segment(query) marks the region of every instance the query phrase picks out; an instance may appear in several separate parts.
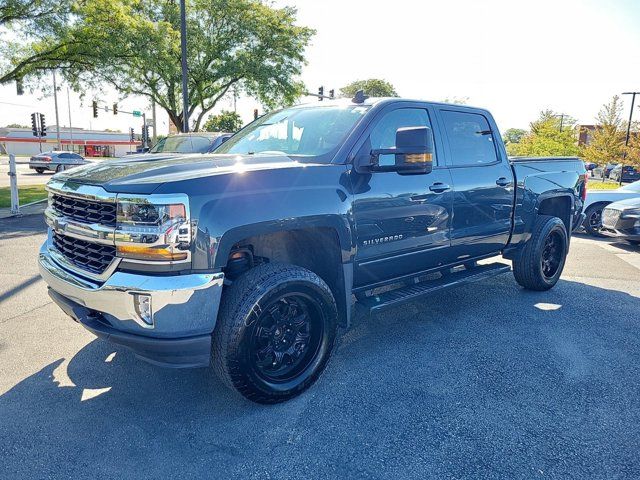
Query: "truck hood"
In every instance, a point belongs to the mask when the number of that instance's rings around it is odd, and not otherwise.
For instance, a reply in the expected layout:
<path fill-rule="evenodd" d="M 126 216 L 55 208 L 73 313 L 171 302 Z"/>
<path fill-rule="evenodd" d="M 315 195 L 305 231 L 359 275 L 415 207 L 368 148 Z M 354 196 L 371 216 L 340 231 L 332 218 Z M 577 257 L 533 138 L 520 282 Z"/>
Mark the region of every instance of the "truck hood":
<path fill-rule="evenodd" d="M 234 155 L 216 154 L 193 154 L 160 159 L 156 157 L 147 159 L 125 158 L 117 160 L 108 160 L 55 174 L 53 178 L 60 181 L 101 186 L 108 191 L 116 193 L 151 193 L 161 184 L 203 177 L 267 169 L 299 167 L 309 164 L 298 162 L 285 155 L 277 154 Z"/>

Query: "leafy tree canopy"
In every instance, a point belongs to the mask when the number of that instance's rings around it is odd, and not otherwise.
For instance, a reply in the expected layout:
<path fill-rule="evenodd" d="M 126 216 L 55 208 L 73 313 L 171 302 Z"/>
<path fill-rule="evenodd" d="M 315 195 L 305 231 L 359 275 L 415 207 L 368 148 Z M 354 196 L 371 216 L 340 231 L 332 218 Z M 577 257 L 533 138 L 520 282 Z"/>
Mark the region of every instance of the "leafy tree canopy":
<path fill-rule="evenodd" d="M 238 131 L 242 126 L 242 118 L 235 112 L 223 110 L 220 114 L 210 116 L 204 124 L 203 129 L 204 131 L 215 132 L 227 132 L 232 133 Z"/>
<path fill-rule="evenodd" d="M 516 143 L 508 143 L 506 146 L 507 150 L 510 155 L 524 156 L 570 156 L 577 155 L 578 151 L 576 135 L 575 120 L 565 114 L 561 126 L 561 117 L 557 114 L 550 110 L 541 111 L 539 118 L 530 124 L 530 132 L 525 135 Z"/>
<path fill-rule="evenodd" d="M 172 0 L 84 0 L 71 4 L 71 21 L 60 22 L 47 30 L 40 31 L 28 22 L 17 31 L 17 41 L 7 43 L 0 56 L 10 60 L 0 71 L 0 83 L 27 77 L 36 80 L 52 69 L 58 69 L 77 90 L 98 89 L 106 85 L 112 86 L 123 96 L 134 94 L 149 98 L 166 110 L 172 122 L 181 130 L 183 114 L 182 110 L 179 2 Z M 292 103 L 305 88 L 297 79 L 304 61 L 304 50 L 315 31 L 295 24 L 297 11 L 292 8 L 276 8 L 259 0 L 187 0 L 187 14 L 189 114 L 196 131 L 208 113 L 233 86 L 257 98 L 268 108 Z M 19 3 L 27 0 L 8 0 Z"/>
<path fill-rule="evenodd" d="M 2 128 L 30 128 L 30 127 L 26 125 L 22 125 L 17 123 L 13 123 L 9 124 Z"/>
<path fill-rule="evenodd" d="M 365 80 L 357 80 L 340 89 L 341 92 L 344 97 L 353 97 L 358 90 L 363 90 L 365 95 L 372 97 L 398 97 L 398 94 L 392 84 L 382 79 L 369 79 Z"/>
<path fill-rule="evenodd" d="M 588 145 L 581 149 L 581 156 L 585 159 L 599 164 L 608 163 L 615 163 L 620 162 L 624 154 L 625 132 L 626 125 L 622 119 L 622 112 L 623 106 L 619 96 L 614 96 L 609 103 L 603 105 L 600 110 L 596 118 L 597 122 L 597 127 Z"/>
<path fill-rule="evenodd" d="M 527 130 L 515 128 L 509 128 L 502 134 L 505 145 L 519 143 L 523 137 L 527 134 Z"/>

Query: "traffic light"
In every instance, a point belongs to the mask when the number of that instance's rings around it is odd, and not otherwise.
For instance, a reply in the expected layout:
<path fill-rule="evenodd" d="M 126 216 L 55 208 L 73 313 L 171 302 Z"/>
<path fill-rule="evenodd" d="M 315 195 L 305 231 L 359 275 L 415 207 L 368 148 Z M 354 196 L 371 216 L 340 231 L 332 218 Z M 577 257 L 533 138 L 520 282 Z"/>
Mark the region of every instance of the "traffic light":
<path fill-rule="evenodd" d="M 134 128 L 130 128 L 130 142 L 134 144 L 135 138 Z"/>
<path fill-rule="evenodd" d="M 322 86 L 320 86 L 318 90 L 318 95 L 319 101 L 322 101 L 324 96 L 324 87 Z"/>
<path fill-rule="evenodd" d="M 146 125 L 144 128 L 145 132 L 145 146 L 148 146 L 150 142 L 151 138 L 150 131 L 150 125 Z"/>
<path fill-rule="evenodd" d="M 335 90 L 333 89 L 332 89 L 329 91 L 329 95 L 331 99 L 335 98 Z"/>
<path fill-rule="evenodd" d="M 38 137 L 39 135 L 39 131 L 37 123 L 37 115 L 36 113 L 32 113 L 31 115 L 31 119 L 33 136 Z"/>
<path fill-rule="evenodd" d="M 97 101 L 94 100 L 92 103 L 93 116 L 94 118 L 98 118 L 98 106 Z"/>
<path fill-rule="evenodd" d="M 113 114 L 116 115 L 118 114 L 118 108 L 117 103 L 113 103 Z"/>
<path fill-rule="evenodd" d="M 41 137 L 45 137 L 46 135 L 47 128 L 44 114 L 39 114 L 40 118 L 40 135 Z"/>
<path fill-rule="evenodd" d="M 17 79 L 16 82 L 17 95 L 20 96 L 24 94 L 24 90 L 23 83 L 21 79 Z"/>
<path fill-rule="evenodd" d="M 253 113 L 254 115 L 254 119 L 255 121 L 258 117 L 258 109 L 256 109 L 258 108 L 254 109 Z"/>
<path fill-rule="evenodd" d="M 146 146 L 147 142 L 146 135 L 147 131 L 145 126 L 143 124 L 141 132 L 142 147 Z"/>

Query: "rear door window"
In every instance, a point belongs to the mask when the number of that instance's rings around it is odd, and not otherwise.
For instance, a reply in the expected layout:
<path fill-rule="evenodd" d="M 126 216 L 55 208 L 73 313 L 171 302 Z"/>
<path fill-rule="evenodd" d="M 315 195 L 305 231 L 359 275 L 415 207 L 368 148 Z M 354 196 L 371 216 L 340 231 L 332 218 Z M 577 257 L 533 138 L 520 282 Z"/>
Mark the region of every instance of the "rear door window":
<path fill-rule="evenodd" d="M 487 119 L 481 114 L 444 110 L 440 112 L 444 122 L 444 127 L 448 140 L 450 149 L 452 166 L 478 166 L 495 163 L 498 161 L 494 137 Z"/>

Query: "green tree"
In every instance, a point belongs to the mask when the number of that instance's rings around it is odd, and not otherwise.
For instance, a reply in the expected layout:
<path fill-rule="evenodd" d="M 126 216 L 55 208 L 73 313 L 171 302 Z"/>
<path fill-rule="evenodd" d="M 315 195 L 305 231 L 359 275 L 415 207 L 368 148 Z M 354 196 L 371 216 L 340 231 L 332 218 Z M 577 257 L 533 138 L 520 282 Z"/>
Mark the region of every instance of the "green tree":
<path fill-rule="evenodd" d="M 2 128 L 30 128 L 30 127 L 26 125 L 22 125 L 17 123 L 13 123 L 9 124 Z"/>
<path fill-rule="evenodd" d="M 616 163 L 622 160 L 625 150 L 625 131 L 626 125 L 622 118 L 622 112 L 623 106 L 619 96 L 614 96 L 608 104 L 603 104 L 596 118 L 597 125 L 589 144 L 581 148 L 581 156 L 586 160 L 600 164 L 607 163 Z"/>
<path fill-rule="evenodd" d="M 235 132 L 241 128 L 243 123 L 241 117 L 235 112 L 223 110 L 220 114 L 210 116 L 204 124 L 203 129 L 204 131 L 215 132 L 228 132 L 232 133 Z"/>
<path fill-rule="evenodd" d="M 373 97 L 398 97 L 398 94 L 392 84 L 382 79 L 368 79 L 366 80 L 358 80 L 351 83 L 340 89 L 342 96 L 347 97 L 353 97 L 358 90 L 363 90 L 365 95 Z"/>
<path fill-rule="evenodd" d="M 522 139 L 527 133 L 527 131 L 523 129 L 514 128 L 510 128 L 505 131 L 502 136 L 505 144 L 506 145 L 519 143 Z"/>
<path fill-rule="evenodd" d="M 99 89 L 106 85 L 113 87 L 123 96 L 133 94 L 147 97 L 165 110 L 176 127 L 182 131 L 182 105 L 179 1 L 171 0 L 84 0 L 73 3 L 72 14 L 73 20 L 43 38 L 33 29 L 26 29 L 20 34 L 25 46 L 9 53 L 10 67 L 0 73 L 0 84 L 25 77 L 38 78 L 56 67 L 77 90 Z M 195 130 L 223 96 L 233 87 L 255 97 L 268 108 L 291 103 L 305 90 L 297 78 L 305 61 L 303 53 L 314 31 L 296 24 L 296 10 L 288 7 L 276 8 L 259 0 L 187 0 L 188 76 L 189 103 L 188 112 Z"/>
<path fill-rule="evenodd" d="M 578 154 L 577 139 L 575 124 L 575 119 L 566 115 L 562 118 L 551 110 L 546 110 L 541 112 L 539 118 L 530 124 L 530 132 L 525 135 L 516 143 L 509 143 L 506 145 L 507 151 L 510 155 L 523 156 L 572 156 Z"/>

